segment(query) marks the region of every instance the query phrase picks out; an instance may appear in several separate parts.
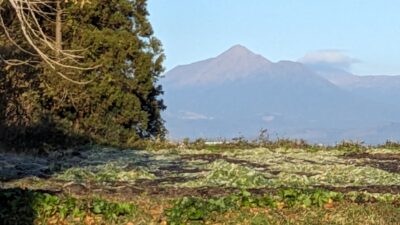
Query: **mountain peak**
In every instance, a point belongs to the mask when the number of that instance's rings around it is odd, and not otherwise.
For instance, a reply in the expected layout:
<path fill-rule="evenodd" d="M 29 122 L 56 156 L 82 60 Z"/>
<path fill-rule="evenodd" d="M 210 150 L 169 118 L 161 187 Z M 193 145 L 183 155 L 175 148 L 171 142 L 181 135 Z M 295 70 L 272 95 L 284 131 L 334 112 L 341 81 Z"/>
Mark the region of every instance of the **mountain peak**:
<path fill-rule="evenodd" d="M 245 78 L 249 76 L 254 76 L 267 73 L 271 68 L 273 64 L 262 56 L 254 53 L 242 45 L 235 45 L 216 57 L 197 62 L 187 65 L 180 66 L 173 69 L 166 74 L 174 83 L 181 84 L 199 84 L 222 83 L 228 81 L 232 81 Z"/>
<path fill-rule="evenodd" d="M 224 52 L 217 56 L 217 59 L 224 60 L 241 64 L 243 63 L 248 64 L 270 64 L 271 62 L 262 56 L 253 52 L 244 46 L 239 44 L 233 46 Z"/>
<path fill-rule="evenodd" d="M 239 44 L 233 46 L 221 54 L 220 56 L 224 56 L 228 55 L 235 56 L 252 55 L 257 55 L 244 46 Z"/>
<path fill-rule="evenodd" d="M 237 44 L 233 46 L 229 49 L 227 50 L 229 51 L 244 52 L 251 52 L 249 49 L 242 45 L 238 44 Z"/>

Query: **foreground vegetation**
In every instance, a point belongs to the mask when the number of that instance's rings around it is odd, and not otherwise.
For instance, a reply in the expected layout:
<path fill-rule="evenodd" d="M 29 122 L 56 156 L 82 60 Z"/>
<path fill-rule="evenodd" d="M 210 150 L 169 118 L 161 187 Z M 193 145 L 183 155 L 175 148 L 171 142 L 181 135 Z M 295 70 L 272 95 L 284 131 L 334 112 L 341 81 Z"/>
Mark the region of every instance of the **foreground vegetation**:
<path fill-rule="evenodd" d="M 3 224 L 31 224 L 400 224 L 400 148 L 395 142 L 377 147 L 370 147 L 352 143 L 343 143 L 334 147 L 310 146 L 304 143 L 281 140 L 280 144 L 271 142 L 257 145 L 247 142 L 238 143 L 207 144 L 200 141 L 187 143 L 164 149 L 157 149 L 154 143 L 146 150 L 125 150 L 95 146 L 82 147 L 60 152 L 53 152 L 45 157 L 0 153 L 0 166 L 1 182 L 0 201 L 6 203 L 0 210 L 0 219 Z"/>
<path fill-rule="evenodd" d="M 354 192 L 346 194 L 321 190 L 305 190 L 281 189 L 277 195 L 267 194 L 260 196 L 255 196 L 246 191 L 221 197 L 205 198 L 184 197 L 176 200 L 167 200 L 156 202 L 148 196 L 142 196 L 131 202 L 114 202 L 96 197 L 76 198 L 65 195 L 58 196 L 46 193 L 30 191 L 23 191 L 19 189 L 8 189 L 0 193 L 0 198 L 3 204 L 0 212 L 2 224 L 159 224 L 289 224 L 383 224 L 400 224 L 399 196 L 392 196 L 388 195 L 380 196 Z"/>

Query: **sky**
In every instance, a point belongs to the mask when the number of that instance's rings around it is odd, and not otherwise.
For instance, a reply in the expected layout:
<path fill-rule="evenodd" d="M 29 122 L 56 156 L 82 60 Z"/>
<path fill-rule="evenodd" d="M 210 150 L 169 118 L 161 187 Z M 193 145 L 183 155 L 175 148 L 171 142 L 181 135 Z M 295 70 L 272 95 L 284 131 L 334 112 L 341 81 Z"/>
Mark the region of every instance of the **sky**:
<path fill-rule="evenodd" d="M 182 65 L 216 56 L 236 44 L 240 44 L 272 61 L 289 60 L 311 63 L 329 63 L 359 75 L 400 75 L 400 1 L 396 0 L 245 0 L 148 0 L 149 18 L 155 32 L 156 37 L 160 39 L 163 44 L 166 56 L 165 66 L 167 71 L 178 65 Z"/>

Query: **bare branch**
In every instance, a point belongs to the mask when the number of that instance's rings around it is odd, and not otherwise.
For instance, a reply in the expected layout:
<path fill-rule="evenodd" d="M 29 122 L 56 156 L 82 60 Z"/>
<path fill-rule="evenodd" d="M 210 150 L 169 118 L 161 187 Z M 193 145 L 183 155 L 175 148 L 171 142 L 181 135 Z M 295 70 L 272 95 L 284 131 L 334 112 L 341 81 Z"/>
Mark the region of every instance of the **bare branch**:
<path fill-rule="evenodd" d="M 43 61 L 45 63 L 61 77 L 77 84 L 85 84 L 89 82 L 74 81 L 60 71 L 60 69 L 87 70 L 91 70 L 99 67 L 99 65 L 95 66 L 86 67 L 79 63 L 78 60 L 83 58 L 82 56 L 75 54 L 80 51 L 74 50 L 63 50 L 54 38 L 45 33 L 40 22 L 40 18 L 52 22 L 51 16 L 56 15 L 58 9 L 54 8 L 56 1 L 52 0 L 0 0 L 0 25 L 5 32 L 6 36 L 11 42 L 13 44 L 22 51 L 31 55 L 40 57 Z M 26 41 L 34 52 L 32 52 L 24 48 L 15 41 L 10 34 L 9 29 L 4 22 L 3 16 L 4 12 L 2 6 L 5 1 L 8 1 L 15 13 L 21 31 Z M 72 2 L 76 4 L 80 3 L 82 8 L 89 0 L 70 0 Z M 10 60 L 2 60 L 9 64 L 20 65 L 16 61 Z M 23 64 L 28 64 L 25 60 Z M 63 1 L 68 2 L 69 0 L 65 0 Z M 43 10 L 45 7 L 46 11 Z"/>

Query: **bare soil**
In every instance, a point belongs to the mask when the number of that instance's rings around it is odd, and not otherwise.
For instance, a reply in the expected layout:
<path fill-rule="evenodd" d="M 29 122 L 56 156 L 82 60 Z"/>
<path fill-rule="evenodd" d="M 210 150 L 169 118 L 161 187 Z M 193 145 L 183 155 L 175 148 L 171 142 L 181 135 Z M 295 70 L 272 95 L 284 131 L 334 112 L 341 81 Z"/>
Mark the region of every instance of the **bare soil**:
<path fill-rule="evenodd" d="M 367 159 L 362 162 L 363 163 L 358 163 L 359 166 L 369 166 L 387 171 L 393 173 L 400 173 L 400 154 L 378 153 L 374 154 L 366 153 L 351 153 L 344 156 L 347 159 Z"/>

